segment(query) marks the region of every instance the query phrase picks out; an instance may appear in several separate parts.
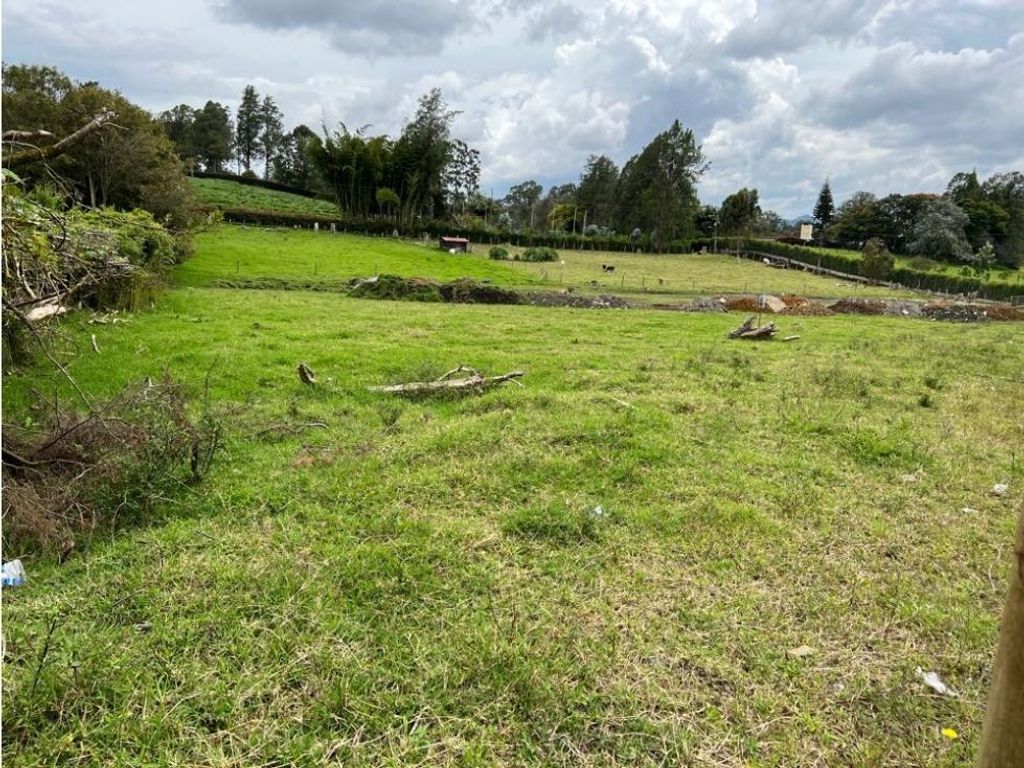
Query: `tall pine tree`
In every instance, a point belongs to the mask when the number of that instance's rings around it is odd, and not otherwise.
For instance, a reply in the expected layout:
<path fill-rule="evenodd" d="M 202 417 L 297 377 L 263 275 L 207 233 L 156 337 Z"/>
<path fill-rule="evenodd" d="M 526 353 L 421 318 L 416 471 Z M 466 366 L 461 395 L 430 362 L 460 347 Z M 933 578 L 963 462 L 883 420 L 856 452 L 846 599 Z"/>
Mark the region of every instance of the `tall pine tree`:
<path fill-rule="evenodd" d="M 815 221 L 818 225 L 822 236 L 834 218 L 835 210 L 833 198 L 828 179 L 826 179 L 820 191 L 818 199 L 813 210 L 813 216 Z"/>
<path fill-rule="evenodd" d="M 247 85 L 243 92 L 242 99 L 236 114 L 236 146 L 237 156 L 247 171 L 251 170 L 253 158 L 258 158 L 261 150 L 259 141 L 262 125 L 260 99 L 253 85 Z"/>

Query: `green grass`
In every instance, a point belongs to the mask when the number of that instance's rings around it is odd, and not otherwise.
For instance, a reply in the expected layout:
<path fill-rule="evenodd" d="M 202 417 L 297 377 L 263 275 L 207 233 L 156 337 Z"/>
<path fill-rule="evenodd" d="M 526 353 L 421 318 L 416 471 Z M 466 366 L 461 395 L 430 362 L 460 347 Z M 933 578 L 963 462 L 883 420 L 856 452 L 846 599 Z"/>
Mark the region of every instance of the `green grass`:
<path fill-rule="evenodd" d="M 338 216 L 337 206 L 328 201 L 260 187 L 247 185 L 224 179 L 200 178 L 190 177 L 189 181 L 198 200 L 203 204 L 220 208 L 246 208 L 262 210 L 330 216 Z"/>
<path fill-rule="evenodd" d="M 912 293 L 862 285 L 791 270 L 774 269 L 748 260 L 738 260 L 722 255 L 694 254 L 665 256 L 559 250 L 561 263 L 531 263 L 488 260 L 487 247 L 479 244 L 471 254 L 448 254 L 436 248 L 435 243 L 379 237 L 367 237 L 300 230 L 224 227 L 199 235 L 196 246 L 204 256 L 185 264 L 179 276 L 188 285 L 207 285 L 220 281 L 279 278 L 306 286 L 318 283 L 335 284 L 352 278 L 382 273 L 450 280 L 463 275 L 512 287 L 559 290 L 569 287 L 588 293 L 616 293 L 637 301 L 664 302 L 700 295 L 723 293 L 792 293 L 836 299 L 851 296 L 874 297 L 910 297 Z M 601 264 L 614 264 L 614 273 L 603 273 Z"/>
<path fill-rule="evenodd" d="M 98 395 L 166 370 L 230 408 L 228 448 L 205 481 L 164 502 L 159 517 L 114 536 L 85 537 L 69 563 L 27 556 L 28 585 L 4 591 L 4 758 L 12 765 L 530 765 L 958 766 L 968 763 L 977 745 L 1021 485 L 1020 371 L 1024 368 L 1024 335 L 1019 324 L 953 325 L 898 318 L 785 318 L 782 330 L 803 337 L 792 344 L 745 344 L 724 339 L 736 316 L 361 301 L 324 293 L 195 287 L 234 267 L 223 230 L 200 238 L 196 259 L 180 268 L 181 286 L 126 324 L 65 326 L 79 353 L 61 350 L 80 385 Z M 408 401 L 366 391 L 365 386 L 434 376 L 462 362 L 492 374 L 523 368 L 523 383 L 472 396 Z M 298 267 L 299 257 L 276 251 L 286 234 L 239 230 L 234 253 L 251 255 L 244 275 Z M 34 378 L 5 377 L 5 420 L 19 420 L 39 394 L 67 388 L 40 368 Z M 939 699 L 913 679 L 915 666 L 939 672 L 961 697 Z M 268 425 L 321 421 L 329 427 L 282 437 L 260 432 Z M 353 239 L 334 277 L 373 255 Z M 294 367 L 306 360 L 320 378 L 314 389 L 300 385 Z M 301 239 L 301 257 L 340 246 Z M 531 276 L 472 257 L 459 263 Z M 785 650 L 807 644 L 816 652 L 793 660 Z M 47 623 L 59 620 L 42 664 Z M 987 491 L 1004 480 L 1012 491 L 1001 499 Z"/>

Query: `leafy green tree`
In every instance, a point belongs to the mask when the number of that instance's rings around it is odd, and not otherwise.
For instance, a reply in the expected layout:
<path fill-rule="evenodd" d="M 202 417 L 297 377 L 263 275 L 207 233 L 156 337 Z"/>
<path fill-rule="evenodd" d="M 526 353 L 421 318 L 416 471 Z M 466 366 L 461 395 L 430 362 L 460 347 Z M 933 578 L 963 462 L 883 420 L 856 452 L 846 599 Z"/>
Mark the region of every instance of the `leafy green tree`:
<path fill-rule="evenodd" d="M 756 189 L 743 188 L 735 193 L 726 197 L 722 204 L 720 212 L 720 227 L 722 234 L 729 235 L 749 234 L 758 221 L 761 215 L 758 192 Z"/>
<path fill-rule="evenodd" d="M 987 276 L 996 261 L 996 255 L 995 248 L 991 242 L 987 242 L 967 260 L 976 276 L 983 278 Z"/>
<path fill-rule="evenodd" d="M 104 111 L 114 112 L 116 126 L 95 131 L 44 167 L 40 162 L 18 169 L 27 183 L 50 183 L 55 175 L 69 183 L 77 197 L 92 207 L 143 208 L 180 229 L 190 222 L 191 198 L 180 160 L 161 123 L 117 92 L 104 89 L 95 83 L 77 84 L 54 69 L 46 67 L 11 67 L 4 70 L 3 110 L 5 130 L 49 130 L 58 140 L 74 132 Z"/>
<path fill-rule="evenodd" d="M 4 129 L 37 130 L 50 130 L 63 125 L 61 106 L 64 98 L 75 86 L 71 79 L 54 67 L 31 65 L 4 65 L 2 71 L 2 109 Z"/>
<path fill-rule="evenodd" d="M 472 194 L 478 191 L 481 170 L 479 151 L 468 146 L 464 141 L 457 139 L 451 142 L 449 163 L 444 171 L 444 186 L 453 208 L 457 207 L 464 210 L 467 201 Z"/>
<path fill-rule="evenodd" d="M 450 163 L 452 154 L 451 129 L 452 122 L 459 113 L 449 108 L 440 90 L 435 88 L 420 98 L 416 113 L 394 145 L 392 155 L 392 184 L 402 199 L 401 221 L 409 225 L 419 217 L 434 218 L 443 210 L 444 187 L 444 174 Z"/>
<path fill-rule="evenodd" d="M 319 188 L 320 183 L 311 159 L 310 150 L 317 138 L 316 134 L 306 125 L 300 125 L 283 136 L 272 172 L 273 180 L 303 189 L 312 190 Z"/>
<path fill-rule="evenodd" d="M 575 206 L 570 203 L 559 202 L 554 204 L 548 212 L 546 216 L 546 222 L 549 230 L 555 232 L 566 231 L 571 227 L 575 211 Z"/>
<path fill-rule="evenodd" d="M 993 243 L 995 249 L 997 261 L 1008 266 L 1016 266 L 1024 264 L 1024 173 L 1013 171 L 1011 172 L 995 174 L 984 182 L 983 187 L 986 199 L 1000 206 L 1008 215 L 1003 235 Z"/>
<path fill-rule="evenodd" d="M 590 155 L 579 182 L 578 203 L 588 223 L 609 228 L 615 224 L 616 204 L 616 193 L 619 177 L 618 167 L 611 159 L 603 155 Z"/>
<path fill-rule="evenodd" d="M 197 114 L 196 110 L 185 104 L 180 104 L 160 114 L 157 120 L 162 124 L 167 135 L 172 142 L 179 157 L 186 161 L 196 159 L 197 153 L 194 138 L 194 125 Z"/>
<path fill-rule="evenodd" d="M 268 95 L 261 102 L 259 110 L 259 126 L 257 144 L 259 153 L 264 159 L 264 178 L 269 180 L 273 167 L 277 161 L 283 137 L 283 116 L 272 97 Z"/>
<path fill-rule="evenodd" d="M 385 183 L 391 162 L 393 146 L 387 136 L 367 137 L 363 128 L 353 133 L 342 123 L 337 131 L 326 131 L 322 139 L 318 137 L 308 144 L 308 153 L 313 166 L 333 194 L 341 212 L 348 215 L 367 216 L 373 212 L 376 205 L 376 189 Z M 389 187 L 402 199 L 401 193 L 396 191 L 393 182 Z"/>
<path fill-rule="evenodd" d="M 878 204 L 875 195 L 868 192 L 856 192 L 838 208 L 830 232 L 831 236 L 840 241 L 848 243 L 862 243 L 878 234 Z"/>
<path fill-rule="evenodd" d="M 235 142 L 238 159 L 247 171 L 251 171 L 253 160 L 258 159 L 260 151 L 260 136 L 262 124 L 261 117 L 261 104 L 258 93 L 252 85 L 245 85 L 241 101 L 236 113 L 235 128 Z"/>
<path fill-rule="evenodd" d="M 207 171 L 222 172 L 233 157 L 233 127 L 228 109 L 217 102 L 207 101 L 203 108 L 196 113 L 192 129 L 192 139 L 195 150 L 195 155 Z"/>
<path fill-rule="evenodd" d="M 695 213 L 694 224 L 696 234 L 702 237 L 712 237 L 715 232 L 716 225 L 719 221 L 719 211 L 715 206 L 709 205 L 704 205 Z"/>
<path fill-rule="evenodd" d="M 533 180 L 527 180 L 510 188 L 503 201 L 504 207 L 511 220 L 510 228 L 523 229 L 532 228 L 534 224 L 535 209 L 540 199 L 543 190 L 542 186 Z"/>
<path fill-rule="evenodd" d="M 387 216 L 394 216 L 400 208 L 401 201 L 397 194 L 391 189 L 386 187 L 381 187 L 376 190 L 375 197 L 378 209 Z"/>
<path fill-rule="evenodd" d="M 965 228 L 969 222 L 967 215 L 952 200 L 941 198 L 930 202 L 923 213 L 915 230 L 915 238 L 911 243 L 909 249 L 911 254 L 938 260 L 970 261 L 973 254 L 965 234 Z"/>
<path fill-rule="evenodd" d="M 861 274 L 868 279 L 882 281 L 887 280 L 891 274 L 895 264 L 895 256 L 885 247 L 885 243 L 879 238 L 871 238 L 866 242 L 862 251 Z"/>
<path fill-rule="evenodd" d="M 813 218 L 823 236 L 825 232 L 832 222 L 835 215 L 835 209 L 832 192 L 830 186 L 829 180 L 826 179 L 820 190 L 818 198 L 813 210 Z"/>
<path fill-rule="evenodd" d="M 617 193 L 619 202 L 618 229 L 624 231 L 638 228 L 650 233 L 655 247 L 659 249 L 675 238 L 691 234 L 694 216 L 698 207 L 695 185 L 708 166 L 691 130 L 684 129 L 677 119 L 668 130 L 658 135 L 642 150 L 625 164 L 620 175 Z"/>

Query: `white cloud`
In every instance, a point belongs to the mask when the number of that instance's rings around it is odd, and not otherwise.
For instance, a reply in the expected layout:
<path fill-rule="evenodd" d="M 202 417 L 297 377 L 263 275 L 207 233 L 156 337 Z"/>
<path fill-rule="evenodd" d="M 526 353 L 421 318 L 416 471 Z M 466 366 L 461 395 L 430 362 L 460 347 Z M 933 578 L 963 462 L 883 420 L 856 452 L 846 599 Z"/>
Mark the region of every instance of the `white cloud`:
<path fill-rule="evenodd" d="M 941 190 L 954 171 L 974 167 L 983 173 L 1024 165 L 1024 4 L 1017 0 L 825 0 L 812 8 L 796 0 L 429 0 L 396 3 L 379 0 L 300 0 L 291 4 L 267 0 L 181 0 L 123 5 L 96 0 L 7 0 L 3 7 L 5 61 L 55 64 L 80 80 L 96 79 L 154 110 L 215 99 L 234 106 L 245 82 L 278 99 L 289 123 L 366 125 L 394 134 L 422 92 L 437 85 L 460 111 L 456 131 L 482 151 L 485 185 L 501 193 L 506 186 L 531 176 L 550 184 L 576 178 L 589 153 L 606 153 L 621 163 L 676 117 L 695 130 L 712 164 L 700 191 L 712 203 L 741 186 L 757 186 L 765 203 L 787 216 L 808 212 L 824 176 L 831 176 L 838 197 L 862 188 L 875 192 Z"/>

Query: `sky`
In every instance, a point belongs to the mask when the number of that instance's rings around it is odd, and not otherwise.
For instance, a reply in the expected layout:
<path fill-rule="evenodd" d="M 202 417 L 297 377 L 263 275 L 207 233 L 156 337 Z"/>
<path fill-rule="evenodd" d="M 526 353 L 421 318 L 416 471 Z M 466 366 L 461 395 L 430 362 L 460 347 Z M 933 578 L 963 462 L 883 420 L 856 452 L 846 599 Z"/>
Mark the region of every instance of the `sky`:
<path fill-rule="evenodd" d="M 676 118 L 693 130 L 711 164 L 700 185 L 701 201 L 714 204 L 743 186 L 758 188 L 763 206 L 790 218 L 810 213 L 824 178 L 829 178 L 838 203 L 859 189 L 883 195 L 893 192 L 942 192 L 954 172 L 976 168 L 981 175 L 1024 167 L 1024 0 L 502 0 L 176 0 L 172 2 L 89 0 L 4 0 L 2 14 L 3 62 L 53 64 L 77 80 L 96 80 L 156 113 L 183 102 L 198 107 L 210 99 L 235 107 L 247 82 L 279 102 L 288 125 L 371 127 L 371 131 L 398 134 L 422 94 L 437 85 L 459 114 L 454 133 L 482 152 L 482 191 L 501 197 L 510 185 L 531 178 L 547 186 L 576 180 L 589 154 L 606 154 L 621 164 Z"/>

